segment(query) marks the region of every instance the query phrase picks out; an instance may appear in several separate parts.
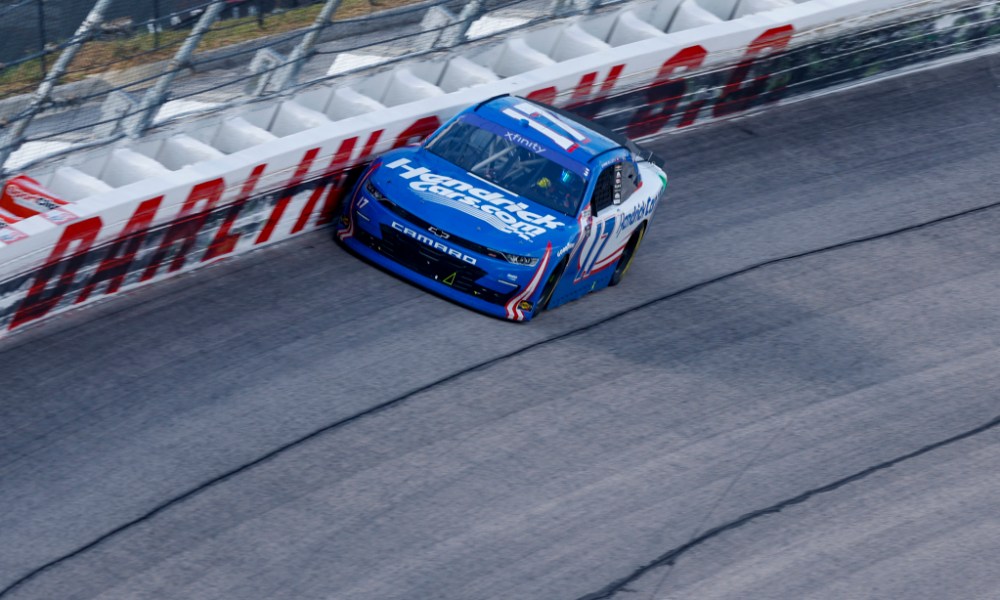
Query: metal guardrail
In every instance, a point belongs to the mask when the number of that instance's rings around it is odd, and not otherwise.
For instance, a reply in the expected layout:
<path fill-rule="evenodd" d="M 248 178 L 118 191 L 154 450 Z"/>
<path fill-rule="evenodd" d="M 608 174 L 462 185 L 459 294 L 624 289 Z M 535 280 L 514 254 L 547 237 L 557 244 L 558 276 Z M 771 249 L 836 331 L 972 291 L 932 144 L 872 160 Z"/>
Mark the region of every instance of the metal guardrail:
<path fill-rule="evenodd" d="M 262 27 L 279 20 L 274 14 L 265 20 L 261 0 L 211 0 L 147 21 L 129 30 L 132 34 L 106 39 L 115 0 L 97 0 L 73 36 L 57 44 L 47 43 L 42 51 L 0 66 L 0 177 L 8 176 L 27 165 L 52 156 L 130 136 L 139 138 L 151 127 L 178 114 L 211 110 L 251 98 L 273 97 L 308 83 L 325 80 L 365 68 L 371 51 L 388 58 L 380 64 L 449 48 L 483 34 L 470 29 L 492 19 L 485 31 L 507 31 L 561 17 L 590 13 L 600 4 L 619 4 L 626 0 L 426 0 L 352 19 L 331 20 L 338 8 L 351 0 L 325 0 L 309 26 L 213 49 L 198 50 L 203 40 L 241 28 Z M 89 54 L 110 51 L 122 49 L 95 75 Z M 22 8 L 30 2 L 52 2 L 56 0 L 17 0 L 13 5 L 0 5 L 0 11 Z M 162 23 L 172 22 L 191 29 L 169 35 Z M 269 0 L 269 5 L 318 4 L 304 0 Z M 25 67 L 46 68 L 46 74 L 35 90 L 38 72 Z M 233 8 L 244 6 L 244 18 L 233 19 Z M 365 0 L 375 6 L 386 0 Z"/>

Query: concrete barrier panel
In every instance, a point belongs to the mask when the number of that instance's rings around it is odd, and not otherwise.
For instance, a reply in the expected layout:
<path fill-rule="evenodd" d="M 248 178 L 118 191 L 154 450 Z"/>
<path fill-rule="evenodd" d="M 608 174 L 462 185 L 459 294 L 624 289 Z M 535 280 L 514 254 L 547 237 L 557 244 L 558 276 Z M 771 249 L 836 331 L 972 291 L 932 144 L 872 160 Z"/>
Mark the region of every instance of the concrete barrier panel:
<path fill-rule="evenodd" d="M 326 111 L 327 115 L 334 120 L 339 120 L 380 111 L 386 108 L 384 104 L 349 87 L 338 87 L 335 91 Z"/>
<path fill-rule="evenodd" d="M 676 15 L 671 23 L 668 31 L 672 32 L 677 31 L 711 25 L 722 22 L 722 19 L 700 5 L 694 0 L 685 0 L 679 6 Z"/>
<path fill-rule="evenodd" d="M 519 37 L 509 39 L 502 45 L 496 59 L 490 62 L 489 67 L 501 77 L 509 77 L 544 67 L 558 64 L 551 57 L 529 46 L 524 38 Z"/>
<path fill-rule="evenodd" d="M 169 175 L 171 171 L 155 160 L 132 150 L 125 148 L 119 148 L 111 151 L 111 156 L 99 177 L 111 187 L 119 187 L 151 178 L 160 177 Z"/>
<path fill-rule="evenodd" d="M 59 167 L 54 173 L 50 181 L 46 182 L 46 187 L 55 194 L 70 201 L 76 201 L 88 197 L 105 193 L 113 189 L 109 184 L 97 178 L 71 167 Z"/>
<path fill-rule="evenodd" d="M 456 56 L 449 60 L 438 84 L 445 92 L 452 92 L 467 88 L 493 83 L 499 80 L 499 76 L 492 71 L 462 56 Z"/>
<path fill-rule="evenodd" d="M 229 154 L 271 142 L 279 138 L 267 130 L 252 124 L 242 117 L 234 117 L 223 122 L 215 137 L 211 139 L 211 144 L 222 152 Z"/>
<path fill-rule="evenodd" d="M 604 51 L 610 48 L 609 44 L 585 31 L 577 24 L 562 28 L 556 39 L 554 46 L 549 55 L 555 60 L 560 62 Z"/>
<path fill-rule="evenodd" d="M 417 76 L 409 68 L 401 68 L 392 72 L 386 91 L 380 99 L 381 103 L 389 107 L 400 105 L 419 99 L 428 98 L 444 95 L 445 93 L 441 88 L 434 84 Z"/>
<path fill-rule="evenodd" d="M 160 150 L 153 158 L 171 170 L 177 170 L 194 163 L 216 159 L 224 156 L 223 152 L 186 134 L 180 134 L 169 138 L 163 143 Z"/>
<path fill-rule="evenodd" d="M 307 108 L 292 99 L 281 104 L 273 124 L 270 128 L 271 133 L 279 137 L 285 136 L 329 124 L 331 120 L 323 113 Z"/>
<path fill-rule="evenodd" d="M 660 0 L 651 7 L 648 14 L 648 22 L 656 29 L 662 31 L 666 31 L 677 13 L 679 7 L 683 0 Z"/>
<path fill-rule="evenodd" d="M 608 43 L 612 46 L 620 46 L 653 38 L 665 37 L 664 32 L 649 24 L 632 10 L 624 10 L 618 14 L 608 38 Z"/>
<path fill-rule="evenodd" d="M 815 0 L 726 21 L 692 1 L 661 0 L 567 26 L 550 41 L 535 39 L 552 57 L 521 38 L 509 39 L 476 55 L 399 68 L 278 103 L 244 107 L 242 114 L 191 124 L 189 130 L 71 156 L 64 168 L 36 179 L 71 203 L 42 214 L 0 226 L 0 331 L 8 331 L 85 303 L 327 225 L 364 164 L 387 149 L 421 141 L 447 119 L 472 103 L 507 92 L 566 107 L 637 139 L 746 111 L 783 98 L 865 78 L 878 69 L 900 68 L 929 53 L 937 57 L 997 40 L 994 24 L 1000 15 L 997 3 L 961 8 L 961 19 L 916 15 L 913 8 L 901 9 L 889 0 Z M 667 23 L 678 18 L 701 19 L 712 24 L 665 34 L 647 21 Z M 755 11 L 786 0 L 743 0 Z"/>

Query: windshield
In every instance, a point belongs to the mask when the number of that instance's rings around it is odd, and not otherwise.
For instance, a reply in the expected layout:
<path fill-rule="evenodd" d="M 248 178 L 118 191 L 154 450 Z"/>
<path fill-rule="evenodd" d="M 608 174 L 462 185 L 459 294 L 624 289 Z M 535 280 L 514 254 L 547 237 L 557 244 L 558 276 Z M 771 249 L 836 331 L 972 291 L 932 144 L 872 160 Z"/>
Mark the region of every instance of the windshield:
<path fill-rule="evenodd" d="M 508 138 L 524 139 L 519 136 L 502 136 L 474 125 L 465 120 L 460 120 L 453 123 L 426 146 L 428 151 L 488 181 L 546 207 L 570 216 L 576 216 L 585 187 L 584 179 L 575 172 Z M 551 152 L 539 144 L 529 142 L 544 152 Z"/>

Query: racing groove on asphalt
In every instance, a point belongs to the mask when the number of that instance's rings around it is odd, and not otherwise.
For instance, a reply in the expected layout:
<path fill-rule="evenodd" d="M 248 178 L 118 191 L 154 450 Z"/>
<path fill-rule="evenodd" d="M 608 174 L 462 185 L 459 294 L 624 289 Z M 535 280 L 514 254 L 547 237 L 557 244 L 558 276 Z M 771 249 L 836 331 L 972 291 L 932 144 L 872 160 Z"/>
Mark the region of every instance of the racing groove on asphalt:
<path fill-rule="evenodd" d="M 660 211 L 624 285 L 555 311 L 523 327 L 488 320 L 421 293 L 344 255 L 318 234 L 63 320 L 9 341 L 0 358 L 5 386 L 0 447 L 0 583 L 10 598 L 599 598 L 820 597 L 988 597 L 1000 584 L 992 566 L 998 549 L 998 386 L 1000 209 L 981 209 L 997 201 L 1000 124 L 995 57 L 870 86 L 668 139 L 661 146 L 673 174 L 670 203 Z"/>

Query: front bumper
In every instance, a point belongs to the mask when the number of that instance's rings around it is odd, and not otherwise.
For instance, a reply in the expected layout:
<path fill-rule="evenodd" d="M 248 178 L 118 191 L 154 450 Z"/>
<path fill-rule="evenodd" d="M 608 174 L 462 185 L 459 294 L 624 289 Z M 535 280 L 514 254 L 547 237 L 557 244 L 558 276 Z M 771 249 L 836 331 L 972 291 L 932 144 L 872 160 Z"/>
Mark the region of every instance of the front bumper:
<path fill-rule="evenodd" d="M 534 306 L 541 292 L 536 271 L 545 267 L 544 262 L 535 267 L 520 267 L 461 248 L 465 260 L 441 249 L 445 243 L 418 225 L 407 221 L 373 198 L 361 191 L 366 178 L 363 177 L 340 219 L 336 221 L 334 234 L 340 242 L 359 255 L 396 275 L 455 302 L 491 316 L 516 321 L 527 321 L 535 314 Z M 419 231 L 419 237 L 407 235 Z M 469 258 L 475 258 L 475 265 L 469 262 Z"/>

